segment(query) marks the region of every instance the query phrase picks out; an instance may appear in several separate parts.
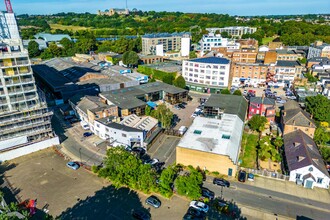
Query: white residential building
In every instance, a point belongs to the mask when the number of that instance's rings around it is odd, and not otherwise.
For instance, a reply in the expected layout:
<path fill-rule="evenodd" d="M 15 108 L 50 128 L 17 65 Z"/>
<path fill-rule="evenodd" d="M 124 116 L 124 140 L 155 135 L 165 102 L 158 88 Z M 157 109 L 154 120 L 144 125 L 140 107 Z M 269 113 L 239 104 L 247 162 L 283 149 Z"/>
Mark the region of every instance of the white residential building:
<path fill-rule="evenodd" d="M 211 51 L 212 48 L 216 48 L 225 47 L 227 46 L 228 40 L 227 38 L 222 38 L 220 34 L 209 33 L 209 34 L 203 36 L 199 43 L 200 43 L 201 51 Z"/>
<path fill-rule="evenodd" d="M 256 32 L 257 30 L 257 28 L 253 27 L 235 26 L 230 26 L 232 27 L 216 28 L 206 28 L 206 30 L 214 32 L 218 30 L 221 33 L 226 32 L 233 37 L 236 37 L 241 38 L 243 34 L 252 34 Z"/>
<path fill-rule="evenodd" d="M 214 57 L 206 57 L 204 58 L 200 58 L 183 61 L 182 68 L 182 74 L 186 81 L 188 87 L 192 89 L 196 86 L 203 86 L 205 90 L 212 88 L 223 88 L 228 87 L 229 78 L 230 72 L 230 60 L 224 58 Z"/>
<path fill-rule="evenodd" d="M 289 180 L 295 182 L 299 185 L 302 185 L 306 188 L 310 188 L 317 187 L 329 189 L 330 177 L 322 157 L 319 152 L 318 148 L 312 138 L 299 129 L 295 131 L 284 135 L 284 146 L 285 150 L 286 162 L 290 176 Z"/>
<path fill-rule="evenodd" d="M 94 131 L 96 135 L 105 140 L 109 140 L 111 142 L 109 143 L 115 142 L 123 145 L 132 147 L 136 144 L 139 146 L 143 147 L 144 145 L 144 131 L 136 128 L 128 127 L 128 126 L 113 122 L 109 121 L 107 118 L 103 118 L 94 121 Z"/>
<path fill-rule="evenodd" d="M 279 60 L 281 61 L 277 61 L 275 65 L 275 78 L 277 82 L 277 85 L 282 86 L 287 86 L 284 84 L 288 84 L 285 82 L 289 82 L 291 84 L 294 80 L 296 78 L 300 78 L 302 73 L 302 67 L 299 62 L 295 61 L 283 61 Z"/>

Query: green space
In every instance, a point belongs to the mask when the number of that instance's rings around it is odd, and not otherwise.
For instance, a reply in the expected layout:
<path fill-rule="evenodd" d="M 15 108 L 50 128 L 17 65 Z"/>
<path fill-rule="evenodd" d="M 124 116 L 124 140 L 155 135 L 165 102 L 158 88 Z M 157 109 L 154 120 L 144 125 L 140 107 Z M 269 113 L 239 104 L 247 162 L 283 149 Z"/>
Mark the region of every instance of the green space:
<path fill-rule="evenodd" d="M 276 38 L 274 37 L 266 37 L 262 38 L 262 45 L 266 45 L 270 42 L 271 42 Z"/>
<path fill-rule="evenodd" d="M 249 168 L 255 168 L 256 164 L 257 151 L 258 139 L 258 134 L 254 133 L 248 133 L 244 132 L 243 135 L 242 140 L 242 144 L 241 149 L 240 160 L 243 162 L 239 165 L 242 167 Z"/>
<path fill-rule="evenodd" d="M 77 26 L 69 25 L 53 24 L 49 24 L 50 28 L 53 30 L 60 29 L 58 30 L 63 30 L 74 31 L 91 29 L 92 28 Z"/>

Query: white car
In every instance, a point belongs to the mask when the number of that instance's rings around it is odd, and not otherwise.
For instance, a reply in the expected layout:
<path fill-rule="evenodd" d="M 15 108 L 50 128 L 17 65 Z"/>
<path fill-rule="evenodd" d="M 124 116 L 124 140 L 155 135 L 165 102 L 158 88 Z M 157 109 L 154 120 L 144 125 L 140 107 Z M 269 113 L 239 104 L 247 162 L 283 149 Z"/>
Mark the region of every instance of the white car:
<path fill-rule="evenodd" d="M 193 201 L 191 202 L 190 203 L 190 207 L 192 207 L 200 211 L 204 211 L 203 212 L 207 213 L 209 209 L 209 206 L 206 204 L 202 202 L 198 201 Z"/>
<path fill-rule="evenodd" d="M 157 164 L 158 162 L 159 164 L 159 160 L 156 158 L 152 159 L 150 159 L 144 162 L 144 164 L 150 164 L 152 166 Z"/>
<path fill-rule="evenodd" d="M 193 118 L 194 118 L 198 115 L 194 113 L 190 116 Z"/>

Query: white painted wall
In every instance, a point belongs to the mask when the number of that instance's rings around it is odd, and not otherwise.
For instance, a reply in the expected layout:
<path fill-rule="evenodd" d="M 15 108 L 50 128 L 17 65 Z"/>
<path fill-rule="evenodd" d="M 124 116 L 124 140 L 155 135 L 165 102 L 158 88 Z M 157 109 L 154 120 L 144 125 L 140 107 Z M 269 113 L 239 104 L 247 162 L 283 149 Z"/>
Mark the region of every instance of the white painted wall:
<path fill-rule="evenodd" d="M 156 45 L 156 55 L 159 56 L 164 56 L 164 49 L 163 44 L 158 44 L 160 45 Z"/>
<path fill-rule="evenodd" d="M 181 38 L 181 56 L 189 56 L 190 50 L 190 38 Z"/>
<path fill-rule="evenodd" d="M 303 176 L 304 176 L 310 173 L 315 177 L 316 181 L 316 182 L 313 183 L 313 187 L 317 187 L 324 188 L 328 189 L 329 187 L 330 182 L 330 178 L 327 176 L 322 172 L 312 165 L 310 165 L 290 172 L 290 176 L 289 181 L 297 182 L 296 181 L 296 174 L 301 174 L 300 179 L 301 180 L 303 180 Z M 323 179 L 322 183 L 317 183 L 317 179 L 319 178 L 323 178 Z M 309 170 L 311 166 L 313 169 L 313 171 L 311 173 Z"/>
<path fill-rule="evenodd" d="M 26 146 L 12 150 L 1 153 L 0 154 L 0 162 L 2 162 L 8 160 L 9 160 L 22 156 L 35 152 L 39 150 L 45 149 L 52 146 L 60 144 L 58 136 L 53 138 L 49 139 L 36 143 Z"/>
<path fill-rule="evenodd" d="M 182 74 L 186 81 L 187 82 L 195 83 L 208 86 L 217 86 L 226 87 L 228 86 L 230 69 L 230 63 L 228 64 L 215 64 L 201 63 L 188 61 L 184 61 L 182 65 Z"/>

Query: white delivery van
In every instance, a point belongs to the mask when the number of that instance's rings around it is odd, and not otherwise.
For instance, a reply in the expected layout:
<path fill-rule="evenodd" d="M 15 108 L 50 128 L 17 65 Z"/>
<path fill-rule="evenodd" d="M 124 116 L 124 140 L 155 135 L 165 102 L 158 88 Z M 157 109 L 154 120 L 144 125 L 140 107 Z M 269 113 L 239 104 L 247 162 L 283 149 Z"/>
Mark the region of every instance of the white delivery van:
<path fill-rule="evenodd" d="M 179 129 L 179 134 L 182 135 L 187 131 L 187 127 L 183 126 L 182 125 Z"/>

